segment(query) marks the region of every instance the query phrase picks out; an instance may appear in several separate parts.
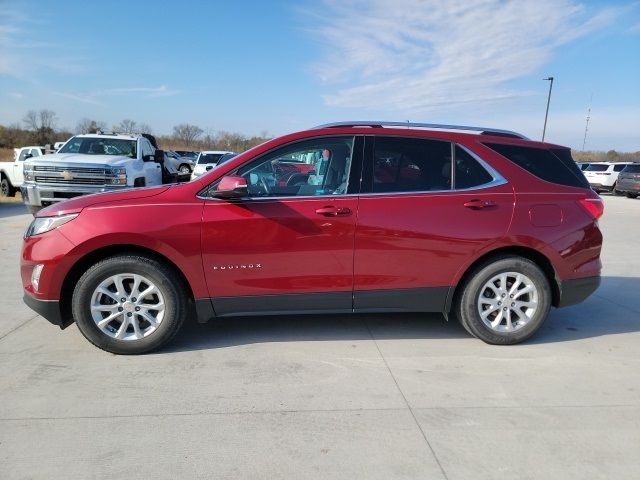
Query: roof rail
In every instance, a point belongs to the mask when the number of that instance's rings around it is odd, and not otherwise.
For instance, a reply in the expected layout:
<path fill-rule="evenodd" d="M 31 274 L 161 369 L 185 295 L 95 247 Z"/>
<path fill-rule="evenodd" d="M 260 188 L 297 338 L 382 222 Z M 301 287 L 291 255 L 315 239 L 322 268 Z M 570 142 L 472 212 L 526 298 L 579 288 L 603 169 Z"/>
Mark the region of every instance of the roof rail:
<path fill-rule="evenodd" d="M 519 133 L 513 131 L 491 128 L 456 125 L 421 123 L 405 122 L 375 121 L 344 121 L 325 124 L 317 126 L 311 129 L 350 127 L 369 127 L 373 128 L 392 127 L 417 128 L 432 129 L 461 130 L 475 132 L 482 134 L 501 136 L 524 139 L 528 139 L 527 137 Z"/>

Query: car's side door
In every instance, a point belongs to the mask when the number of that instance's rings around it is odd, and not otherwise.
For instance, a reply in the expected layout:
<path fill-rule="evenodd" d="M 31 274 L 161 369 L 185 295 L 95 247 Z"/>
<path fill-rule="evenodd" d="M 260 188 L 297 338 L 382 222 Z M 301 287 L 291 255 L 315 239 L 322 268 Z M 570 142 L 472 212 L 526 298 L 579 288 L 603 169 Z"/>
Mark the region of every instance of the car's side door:
<path fill-rule="evenodd" d="M 354 311 L 404 310 L 409 311 L 442 311 L 456 273 L 475 253 L 507 232 L 513 209 L 514 195 L 512 189 L 496 171 L 466 148 L 446 141 L 392 136 L 367 137 L 362 190 L 359 205 L 354 258 Z"/>
<path fill-rule="evenodd" d="M 363 138 L 354 136 L 329 136 L 304 140 L 285 145 L 251 160 L 230 173 L 244 177 L 248 185 L 249 196 L 238 200 L 215 199 L 217 180 L 200 194 L 205 200 L 203 214 L 202 249 L 204 272 L 216 315 L 313 311 L 320 312 L 351 311 L 353 282 L 353 246 L 362 160 Z M 308 162 L 313 167 L 306 179 L 286 176 L 274 166 L 287 159 Z"/>
<path fill-rule="evenodd" d="M 20 186 L 24 181 L 24 167 L 25 157 L 29 154 L 31 154 L 31 150 L 27 148 L 22 148 L 19 154 L 14 162 L 13 169 L 13 177 L 12 182 L 14 182 L 14 186 Z"/>

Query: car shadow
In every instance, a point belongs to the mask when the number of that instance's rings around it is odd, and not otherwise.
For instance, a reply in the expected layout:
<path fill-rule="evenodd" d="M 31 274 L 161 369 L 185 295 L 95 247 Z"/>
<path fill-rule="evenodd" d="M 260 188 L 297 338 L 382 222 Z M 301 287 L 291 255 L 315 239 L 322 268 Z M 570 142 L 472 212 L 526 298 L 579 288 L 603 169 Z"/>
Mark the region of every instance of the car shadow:
<path fill-rule="evenodd" d="M 452 317 L 447 322 L 440 313 L 378 313 L 374 314 L 289 315 L 273 316 L 230 317 L 213 320 L 206 324 L 199 324 L 194 321 L 188 322 L 170 345 L 162 349 L 159 353 L 212 349 L 251 344 L 305 341 L 341 341 L 401 339 L 469 339 L 470 335 Z M 636 332 L 640 331 L 640 309 L 633 306 L 640 287 L 640 277 L 603 277 L 601 286 L 598 291 L 581 304 L 560 309 L 552 309 L 549 317 L 539 332 L 525 343 L 531 345 L 575 341 L 588 338 Z"/>
<path fill-rule="evenodd" d="M 28 214 L 29 212 L 25 204 L 16 202 L 17 203 L 0 203 L 0 218 L 6 218 L 21 215 Z"/>

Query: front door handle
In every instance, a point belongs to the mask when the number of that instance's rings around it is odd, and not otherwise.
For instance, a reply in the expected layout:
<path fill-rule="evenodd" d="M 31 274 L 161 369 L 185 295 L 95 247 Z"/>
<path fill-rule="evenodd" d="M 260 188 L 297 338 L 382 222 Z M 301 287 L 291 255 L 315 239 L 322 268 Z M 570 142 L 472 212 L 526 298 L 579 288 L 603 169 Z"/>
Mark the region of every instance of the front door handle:
<path fill-rule="evenodd" d="M 475 199 L 464 203 L 463 206 L 472 209 L 481 209 L 489 207 L 495 207 L 496 203 L 490 200 L 485 200 Z"/>
<path fill-rule="evenodd" d="M 352 212 L 351 209 L 345 207 L 339 208 L 334 207 L 336 206 L 325 206 L 315 210 L 316 214 L 317 214 L 329 217 L 342 216 L 346 216 L 351 215 Z"/>

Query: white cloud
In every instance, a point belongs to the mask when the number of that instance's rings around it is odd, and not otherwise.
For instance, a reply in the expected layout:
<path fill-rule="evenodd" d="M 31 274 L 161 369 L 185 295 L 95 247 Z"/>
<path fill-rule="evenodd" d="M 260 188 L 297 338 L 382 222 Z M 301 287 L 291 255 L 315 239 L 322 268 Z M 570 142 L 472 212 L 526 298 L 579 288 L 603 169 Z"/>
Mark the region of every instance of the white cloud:
<path fill-rule="evenodd" d="M 393 112 L 421 113 L 433 111 L 445 111 L 463 104 L 487 105 L 534 94 L 530 92 L 506 87 L 509 82 L 534 73 L 549 60 L 558 47 L 611 24 L 628 7 L 612 7 L 593 12 L 572 0 L 481 0 L 473 2 L 461 0 L 325 0 L 323 14 L 317 13 L 321 24 L 313 31 L 326 46 L 327 55 L 313 67 L 317 76 L 334 91 L 323 96 L 327 105 L 337 107 L 375 109 Z"/>

